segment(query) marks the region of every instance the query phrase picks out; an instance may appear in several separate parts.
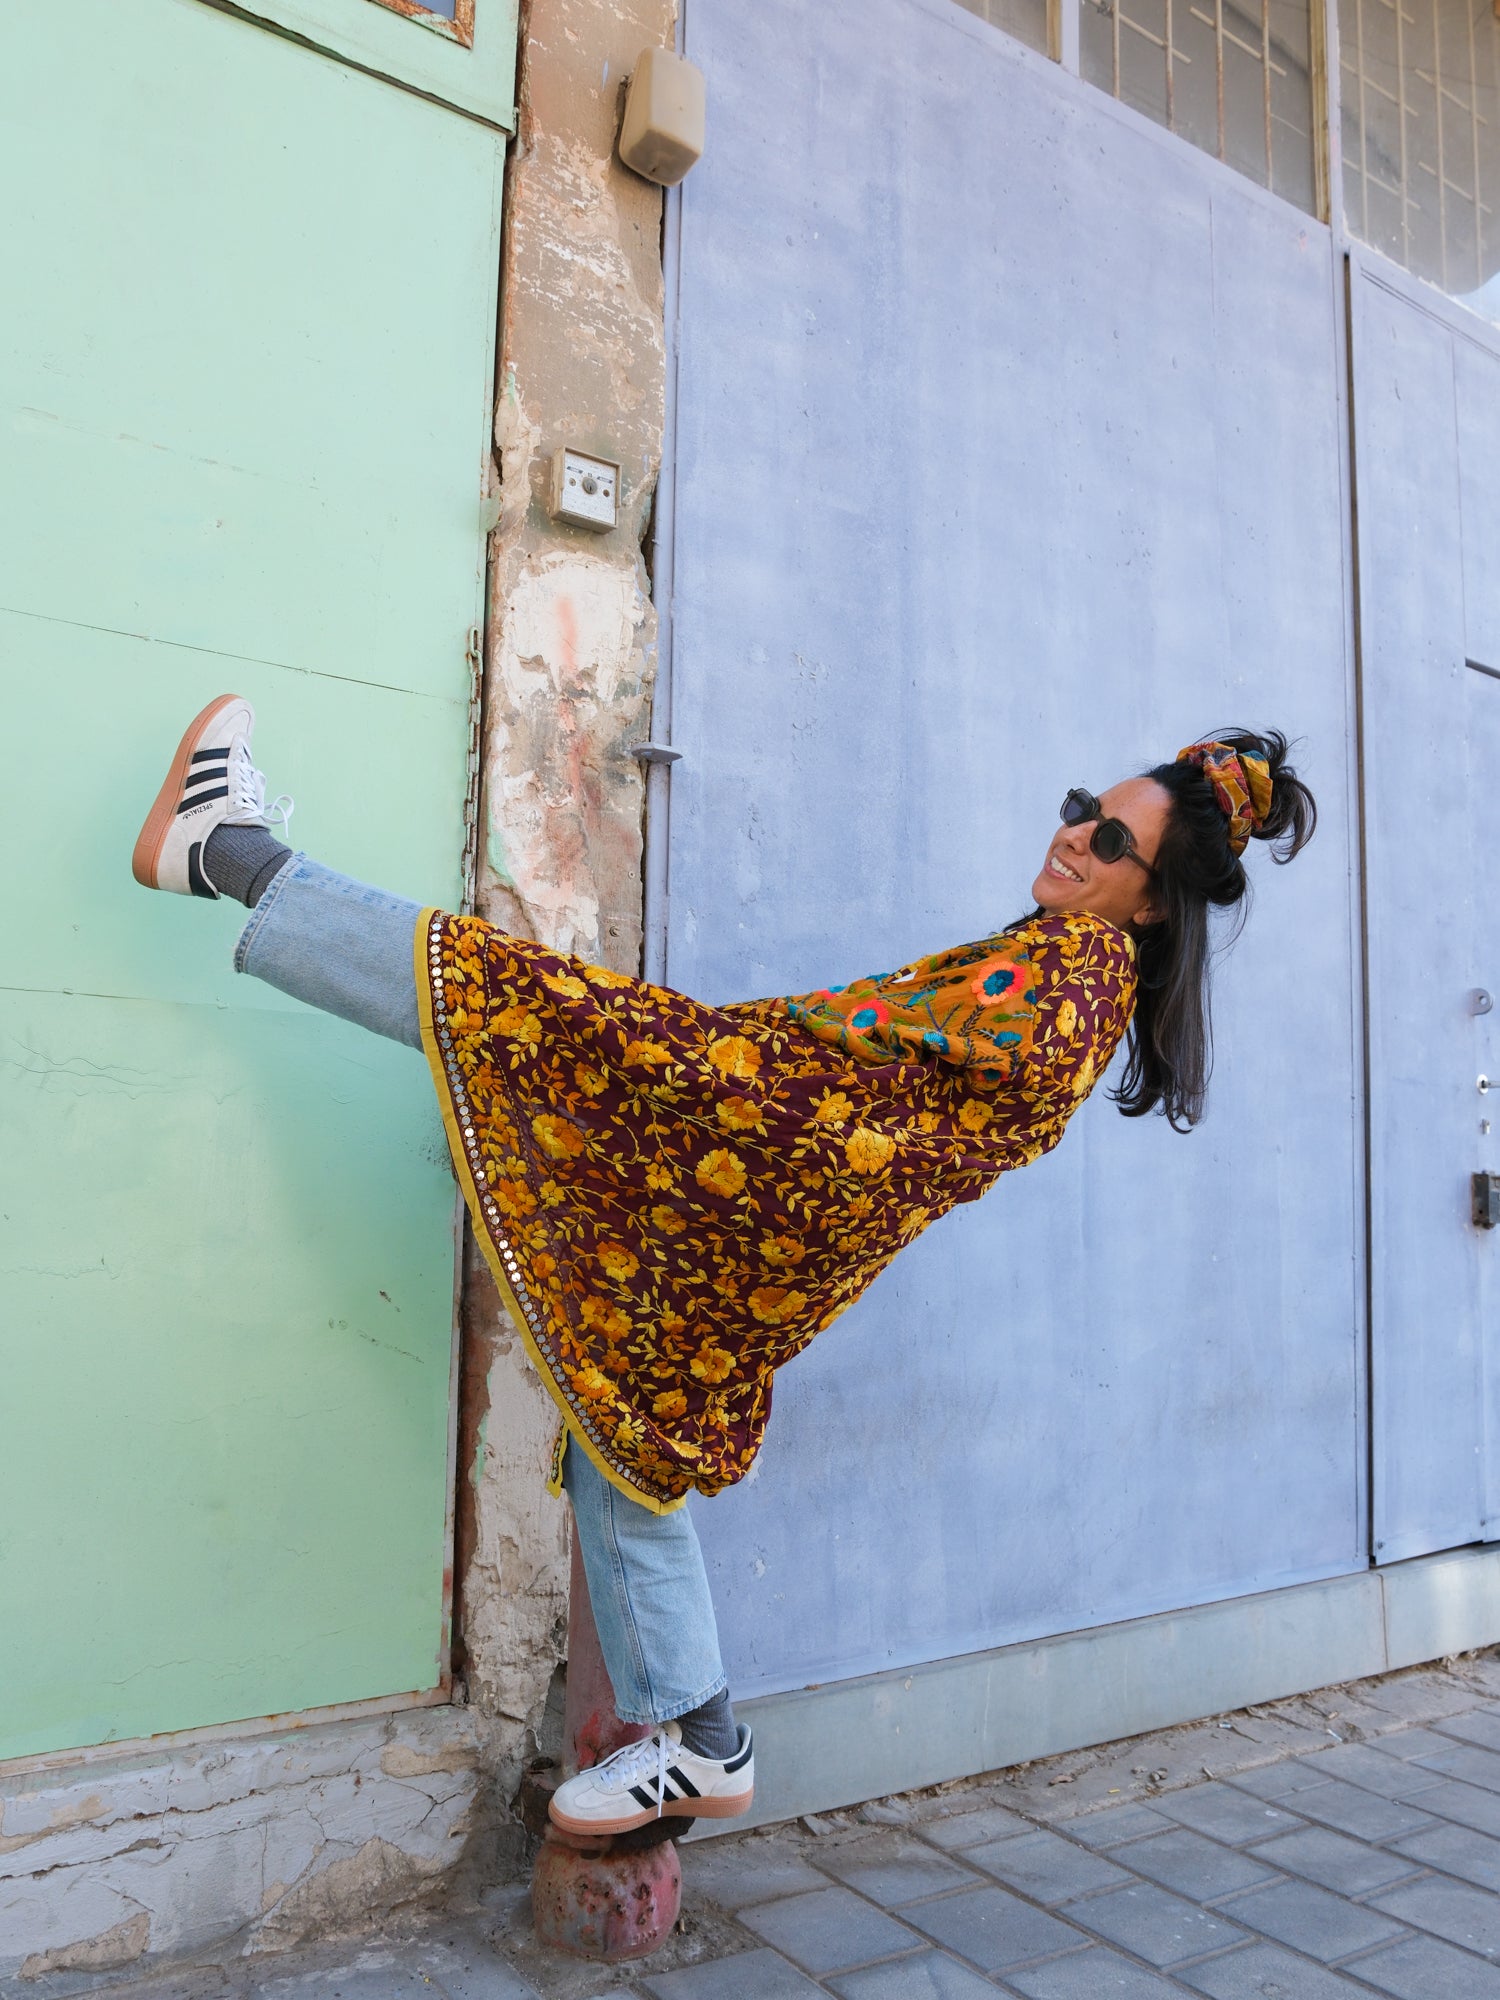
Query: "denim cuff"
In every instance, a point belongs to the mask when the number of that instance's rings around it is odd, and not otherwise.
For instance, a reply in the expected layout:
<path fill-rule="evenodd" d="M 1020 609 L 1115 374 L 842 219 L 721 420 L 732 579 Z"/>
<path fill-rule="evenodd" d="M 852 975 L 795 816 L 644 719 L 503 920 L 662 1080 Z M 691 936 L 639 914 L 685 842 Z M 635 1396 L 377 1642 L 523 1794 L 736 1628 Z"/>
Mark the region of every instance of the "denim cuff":
<path fill-rule="evenodd" d="M 259 931 L 292 878 L 298 873 L 307 858 L 304 851 L 299 850 L 294 853 L 290 861 L 281 868 L 250 914 L 235 946 L 233 957 L 233 968 L 236 973 L 246 973 L 248 957 Z"/>

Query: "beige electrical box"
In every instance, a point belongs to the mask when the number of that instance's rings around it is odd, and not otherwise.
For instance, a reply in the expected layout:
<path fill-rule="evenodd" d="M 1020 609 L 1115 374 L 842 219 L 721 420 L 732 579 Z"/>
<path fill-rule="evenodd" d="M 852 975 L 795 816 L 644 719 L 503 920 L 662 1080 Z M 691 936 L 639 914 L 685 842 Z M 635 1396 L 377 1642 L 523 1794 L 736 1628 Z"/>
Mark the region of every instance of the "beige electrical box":
<path fill-rule="evenodd" d="M 621 162 L 643 177 L 664 186 L 679 183 L 703 153 L 705 141 L 706 88 L 701 70 L 669 50 L 652 47 L 641 51 L 629 83 L 618 146 Z"/>
<path fill-rule="evenodd" d="M 548 511 L 553 518 L 598 532 L 608 532 L 617 526 L 620 464 L 566 446 L 558 448 L 552 456 Z"/>

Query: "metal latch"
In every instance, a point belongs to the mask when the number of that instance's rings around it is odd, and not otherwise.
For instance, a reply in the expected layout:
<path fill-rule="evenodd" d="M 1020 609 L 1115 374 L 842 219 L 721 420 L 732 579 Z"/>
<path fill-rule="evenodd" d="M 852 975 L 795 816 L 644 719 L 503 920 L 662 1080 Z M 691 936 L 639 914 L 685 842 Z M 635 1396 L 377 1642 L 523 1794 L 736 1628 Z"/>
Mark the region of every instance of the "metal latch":
<path fill-rule="evenodd" d="M 630 746 L 630 755 L 647 764 L 669 765 L 681 759 L 683 753 L 670 747 L 649 741 Z"/>
<path fill-rule="evenodd" d="M 1472 1175 L 1472 1219 L 1477 1228 L 1490 1229 L 1500 1226 L 1500 1173 L 1477 1172 Z"/>

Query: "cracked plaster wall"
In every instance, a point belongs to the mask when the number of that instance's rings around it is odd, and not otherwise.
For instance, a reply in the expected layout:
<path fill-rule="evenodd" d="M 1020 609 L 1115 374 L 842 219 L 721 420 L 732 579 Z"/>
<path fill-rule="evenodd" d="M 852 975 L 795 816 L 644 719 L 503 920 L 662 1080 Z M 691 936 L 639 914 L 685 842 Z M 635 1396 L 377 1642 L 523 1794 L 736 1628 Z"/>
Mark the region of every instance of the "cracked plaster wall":
<path fill-rule="evenodd" d="M 524 13 L 519 127 L 509 170 L 495 438 L 500 517 L 492 539 L 477 906 L 497 924 L 624 971 L 640 970 L 643 775 L 629 748 L 648 734 L 656 629 L 643 553 L 660 459 L 665 375 L 660 190 L 623 169 L 613 152 L 623 84 L 643 46 L 673 44 L 672 0 L 531 0 Z M 466 1279 L 466 1347 L 459 1560 L 462 1660 L 473 1702 L 489 1722 L 489 1757 L 507 1793 L 543 1737 L 548 1690 L 565 1649 L 567 1604 L 566 1510 L 542 1490 L 556 1420 L 480 1259 L 471 1251 Z M 560 444 L 574 444 L 622 463 L 620 525 L 604 536 L 552 522 L 546 511 L 550 456 Z"/>
<path fill-rule="evenodd" d="M 441 1707 L 368 1720 L 324 1724 L 264 1738 L 160 1750 L 0 1781 L 0 1991 L 22 1993 L 49 1975 L 112 1971 L 141 1961 L 188 1957 L 232 1941 L 245 1954 L 280 1950 L 351 1927 L 431 1894 L 451 1877 L 484 1814 L 481 1725 L 467 1708 Z"/>

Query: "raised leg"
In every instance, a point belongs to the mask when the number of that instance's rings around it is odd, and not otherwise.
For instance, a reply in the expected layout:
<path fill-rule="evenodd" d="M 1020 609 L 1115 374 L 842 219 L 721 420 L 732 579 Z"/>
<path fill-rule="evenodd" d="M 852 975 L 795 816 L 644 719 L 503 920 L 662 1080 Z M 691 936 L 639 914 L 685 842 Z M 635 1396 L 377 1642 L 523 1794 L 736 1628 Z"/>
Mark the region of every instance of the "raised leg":
<path fill-rule="evenodd" d="M 413 952 L 420 906 L 326 868 L 298 853 L 276 874 L 250 916 L 234 953 L 235 969 L 261 979 L 289 995 L 417 1050 L 421 1046 Z"/>

